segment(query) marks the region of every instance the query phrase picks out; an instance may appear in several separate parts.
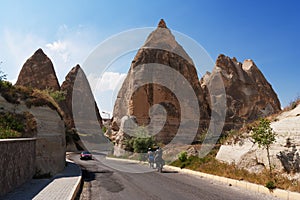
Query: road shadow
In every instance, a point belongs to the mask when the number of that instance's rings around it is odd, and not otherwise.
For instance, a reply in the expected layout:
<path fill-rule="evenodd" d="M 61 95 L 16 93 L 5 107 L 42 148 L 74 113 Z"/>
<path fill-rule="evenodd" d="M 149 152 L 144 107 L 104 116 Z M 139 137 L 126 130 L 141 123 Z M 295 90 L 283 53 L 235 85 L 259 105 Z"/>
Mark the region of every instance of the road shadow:
<path fill-rule="evenodd" d="M 164 170 L 163 169 L 162 173 L 168 173 L 166 174 L 171 173 L 178 173 L 178 171 Z"/>

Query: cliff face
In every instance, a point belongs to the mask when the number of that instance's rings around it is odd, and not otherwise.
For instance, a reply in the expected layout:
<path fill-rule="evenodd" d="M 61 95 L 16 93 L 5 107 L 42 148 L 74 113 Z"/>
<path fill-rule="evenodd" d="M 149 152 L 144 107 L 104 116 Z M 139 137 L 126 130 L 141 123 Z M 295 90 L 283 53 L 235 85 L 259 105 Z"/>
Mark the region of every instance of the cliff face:
<path fill-rule="evenodd" d="M 20 85 L 35 88 L 42 90 L 47 89 L 51 89 L 55 91 L 59 90 L 60 88 L 56 74 L 52 63 L 50 59 L 46 56 L 42 50 L 43 49 L 38 49 L 24 64 L 21 70 L 17 80 L 16 85 Z"/>
<path fill-rule="evenodd" d="M 208 95 L 207 86 L 219 84 L 214 79 L 217 73 L 222 78 L 226 94 L 227 106 L 226 121 L 224 130 L 229 130 L 233 128 L 240 128 L 244 123 L 252 121 L 260 117 L 264 117 L 277 112 L 281 109 L 277 95 L 263 75 L 252 60 L 246 60 L 242 63 L 238 62 L 235 58 L 232 59 L 221 54 L 217 59 L 215 67 L 212 72 L 205 75 L 201 80 L 201 84 L 205 91 L 207 101 L 210 103 L 210 96 Z"/>

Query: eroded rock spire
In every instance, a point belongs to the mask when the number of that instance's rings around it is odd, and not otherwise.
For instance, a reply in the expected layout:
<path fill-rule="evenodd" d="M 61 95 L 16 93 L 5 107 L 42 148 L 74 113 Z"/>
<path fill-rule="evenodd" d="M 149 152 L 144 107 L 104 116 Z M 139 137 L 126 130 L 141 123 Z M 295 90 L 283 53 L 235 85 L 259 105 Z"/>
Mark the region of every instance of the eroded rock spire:
<path fill-rule="evenodd" d="M 158 25 L 158 28 L 167 28 L 165 21 L 162 19 L 161 19 Z"/>

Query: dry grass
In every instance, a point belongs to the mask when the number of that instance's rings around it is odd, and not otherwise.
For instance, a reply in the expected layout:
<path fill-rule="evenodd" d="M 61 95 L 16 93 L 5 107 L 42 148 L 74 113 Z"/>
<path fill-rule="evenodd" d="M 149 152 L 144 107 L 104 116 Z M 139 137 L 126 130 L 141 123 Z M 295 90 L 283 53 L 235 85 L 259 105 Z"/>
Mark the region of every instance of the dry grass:
<path fill-rule="evenodd" d="M 283 109 L 283 111 L 288 111 L 293 109 L 298 105 L 300 104 L 300 96 L 297 96 L 295 99 L 290 102 L 288 106 Z"/>
<path fill-rule="evenodd" d="M 269 171 L 265 170 L 260 173 L 251 173 L 244 169 L 239 168 L 233 164 L 229 164 L 221 162 L 215 159 L 215 153 L 213 153 L 204 158 L 195 157 L 189 157 L 187 161 L 183 162 L 177 160 L 172 163 L 173 166 L 189 169 L 219 176 L 225 177 L 238 180 L 242 180 L 257 184 L 263 185 L 265 186 L 267 182 L 272 181 L 274 182 L 277 188 L 298 192 L 300 192 L 300 180 L 290 180 L 278 172 L 273 174 L 272 178 L 270 178 Z"/>

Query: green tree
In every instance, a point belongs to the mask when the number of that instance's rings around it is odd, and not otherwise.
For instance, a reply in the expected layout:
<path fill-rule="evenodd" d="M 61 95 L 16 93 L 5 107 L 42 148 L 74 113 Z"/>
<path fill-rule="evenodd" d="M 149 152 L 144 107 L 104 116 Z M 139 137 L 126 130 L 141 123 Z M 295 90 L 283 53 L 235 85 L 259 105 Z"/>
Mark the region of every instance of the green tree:
<path fill-rule="evenodd" d="M 134 131 L 134 136 L 129 139 L 126 141 L 126 145 L 128 150 L 132 150 L 136 153 L 146 153 L 148 149 L 148 148 L 152 148 L 155 144 L 155 140 L 153 136 L 149 135 L 147 128 L 142 126 L 138 126 Z"/>
<path fill-rule="evenodd" d="M 272 169 L 270 157 L 270 147 L 276 140 L 276 133 L 275 133 L 270 125 L 272 123 L 267 119 L 263 119 L 265 118 L 261 119 L 258 125 L 252 128 L 252 134 L 251 136 L 254 141 L 255 144 L 256 142 L 259 146 L 259 148 L 265 148 L 267 152 L 267 156 L 269 165 L 270 174 L 272 177 Z"/>
<path fill-rule="evenodd" d="M 0 72 L 0 81 L 6 80 L 7 76 L 1 69 Z M 1 60 L 0 65 L 3 63 Z"/>

